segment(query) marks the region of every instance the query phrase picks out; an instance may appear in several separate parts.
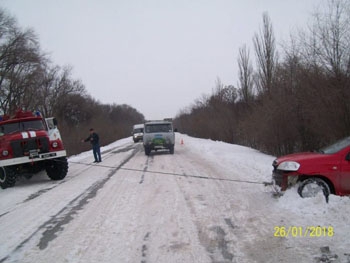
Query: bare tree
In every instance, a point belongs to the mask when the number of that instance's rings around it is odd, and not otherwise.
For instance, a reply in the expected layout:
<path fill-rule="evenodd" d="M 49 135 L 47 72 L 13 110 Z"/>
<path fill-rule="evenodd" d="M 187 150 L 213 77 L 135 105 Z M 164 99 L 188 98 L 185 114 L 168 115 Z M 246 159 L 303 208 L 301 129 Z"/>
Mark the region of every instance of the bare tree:
<path fill-rule="evenodd" d="M 27 106 L 23 104 L 29 103 L 29 100 L 26 101 L 24 95 L 29 93 L 31 87 L 29 84 L 36 79 L 27 77 L 29 76 L 33 76 L 40 66 L 42 61 L 42 58 L 36 36 L 32 30 L 27 30 L 23 31 L 17 27 L 15 20 L 6 15 L 4 11 L 0 10 L 0 108 L 3 113 L 10 113 L 15 111 L 18 107 Z"/>
<path fill-rule="evenodd" d="M 316 39 L 316 43 L 313 47 L 319 63 L 332 74 L 338 79 L 347 74 L 349 75 L 350 57 L 350 10 L 349 6 L 350 2 L 349 0 L 328 0 L 324 7 L 324 11 L 320 10 L 314 15 L 315 18 L 312 33 Z"/>
<path fill-rule="evenodd" d="M 263 27 L 259 34 L 256 33 L 253 38 L 253 42 L 254 44 L 257 62 L 259 78 L 259 85 L 262 92 L 270 93 L 272 88 L 273 80 L 273 76 L 277 61 L 277 54 L 275 41 L 272 24 L 269 17 L 267 13 L 263 13 Z"/>
<path fill-rule="evenodd" d="M 239 49 L 238 65 L 239 69 L 239 91 L 241 98 L 241 100 L 247 104 L 252 100 L 253 96 L 253 68 L 250 61 L 250 55 L 246 45 L 245 45 Z"/>
<path fill-rule="evenodd" d="M 335 139 L 347 135 L 350 128 L 350 91 L 349 87 L 350 83 L 350 0 L 327 0 L 324 5 L 320 6 L 318 10 L 315 12 L 313 22 L 306 32 L 304 32 L 299 44 L 303 49 L 304 60 L 310 65 L 313 65 L 314 74 L 317 74 L 319 79 L 322 78 L 323 82 L 314 89 L 314 93 L 318 95 L 313 99 L 319 102 L 320 110 L 311 113 L 319 120 L 318 123 L 323 123 L 323 127 L 333 127 L 332 131 L 328 133 L 331 138 Z M 319 83 L 317 78 L 313 77 L 313 81 Z M 312 36 L 307 39 L 307 35 Z"/>

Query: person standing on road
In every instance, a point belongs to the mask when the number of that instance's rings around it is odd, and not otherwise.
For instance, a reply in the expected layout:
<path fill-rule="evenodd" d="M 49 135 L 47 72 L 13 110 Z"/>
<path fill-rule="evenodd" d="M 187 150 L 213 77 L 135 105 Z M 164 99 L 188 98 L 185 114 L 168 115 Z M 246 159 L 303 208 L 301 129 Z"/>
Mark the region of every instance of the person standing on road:
<path fill-rule="evenodd" d="M 90 141 L 90 142 L 92 146 L 93 154 L 95 159 L 94 163 L 98 163 L 102 161 L 101 158 L 100 148 L 99 141 L 99 137 L 97 133 L 95 132 L 93 128 L 91 128 L 89 137 L 88 137 L 84 140 L 82 140 L 82 142 L 86 142 Z"/>

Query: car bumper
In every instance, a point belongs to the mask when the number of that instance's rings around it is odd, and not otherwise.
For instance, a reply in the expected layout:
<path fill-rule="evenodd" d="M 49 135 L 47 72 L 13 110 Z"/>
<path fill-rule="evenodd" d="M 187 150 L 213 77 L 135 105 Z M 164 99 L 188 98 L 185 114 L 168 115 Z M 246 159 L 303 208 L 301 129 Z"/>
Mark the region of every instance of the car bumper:
<path fill-rule="evenodd" d="M 275 185 L 279 186 L 281 189 L 281 191 L 285 191 L 287 188 L 291 187 L 296 184 L 299 178 L 298 176 L 300 176 L 298 174 L 291 172 L 286 172 L 275 169 L 272 174 L 272 183 Z"/>
<path fill-rule="evenodd" d="M 66 157 L 67 155 L 65 150 L 62 150 L 60 151 L 44 153 L 43 153 L 30 157 L 29 156 L 13 158 L 9 159 L 1 160 L 0 163 L 0 167 L 15 165 L 27 163 L 39 162 L 40 161 L 58 158 L 61 157 Z"/>
<path fill-rule="evenodd" d="M 155 144 L 152 143 L 148 144 L 144 144 L 144 147 L 147 148 L 152 149 L 150 150 L 163 149 L 169 149 L 175 146 L 173 145 L 175 144 Z"/>

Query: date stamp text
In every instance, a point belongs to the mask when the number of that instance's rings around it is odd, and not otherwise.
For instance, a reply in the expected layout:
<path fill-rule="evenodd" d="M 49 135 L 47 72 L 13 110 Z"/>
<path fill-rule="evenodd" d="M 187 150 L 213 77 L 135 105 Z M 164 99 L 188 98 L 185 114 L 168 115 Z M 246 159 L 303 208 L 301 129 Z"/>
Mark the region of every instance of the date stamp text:
<path fill-rule="evenodd" d="M 312 237 L 310 238 L 317 237 L 333 237 L 334 235 L 334 228 L 331 226 L 304 226 L 306 227 L 298 226 L 288 226 L 290 227 L 282 226 L 275 226 L 274 229 L 274 237 Z"/>

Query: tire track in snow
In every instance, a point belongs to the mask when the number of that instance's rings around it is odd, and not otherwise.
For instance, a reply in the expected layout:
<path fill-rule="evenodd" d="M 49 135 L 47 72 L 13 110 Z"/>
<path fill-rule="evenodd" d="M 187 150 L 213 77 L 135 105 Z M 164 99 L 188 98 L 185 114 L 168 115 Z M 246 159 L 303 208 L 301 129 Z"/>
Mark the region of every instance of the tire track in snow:
<path fill-rule="evenodd" d="M 147 243 L 148 241 L 150 236 L 150 232 L 146 232 L 148 233 L 145 235 L 143 240 L 144 242 L 142 246 L 142 258 L 141 263 L 146 263 L 147 261 L 146 262 L 148 247 L 147 248 Z"/>
<path fill-rule="evenodd" d="M 232 231 L 235 227 L 231 219 L 226 217 L 223 220 L 223 225 L 214 224 L 209 227 L 207 224 L 202 222 L 202 216 L 200 213 L 199 207 L 203 205 L 207 207 L 205 196 L 204 194 L 200 194 L 194 197 L 192 196 L 193 192 L 187 192 L 184 183 L 192 184 L 191 178 L 185 176 L 188 172 L 186 170 L 182 159 L 175 158 L 176 163 L 177 162 L 181 172 L 187 179 L 183 180 L 177 180 L 178 187 L 183 194 L 187 206 L 193 217 L 193 221 L 197 229 L 197 233 L 200 244 L 203 246 L 208 253 L 208 255 L 212 262 L 234 262 L 236 256 L 231 251 L 229 245 L 232 241 L 228 239 L 225 227 Z M 216 185 L 217 189 L 222 189 L 223 183 L 222 181 L 213 180 L 211 183 Z M 209 180 L 212 175 L 206 171 L 195 169 L 198 172 L 204 173 Z M 192 168 L 201 167 L 198 165 L 193 165 L 193 161 L 189 161 Z M 195 204 L 199 201 L 199 206 Z"/>
<path fill-rule="evenodd" d="M 139 184 L 142 184 L 144 182 L 145 176 L 146 173 L 149 166 L 153 161 L 153 156 L 148 156 L 145 164 L 141 178 Z"/>
<path fill-rule="evenodd" d="M 82 175 L 92 167 L 90 166 L 96 166 L 96 164 L 84 163 L 80 163 L 87 166 L 86 167 L 77 171 L 74 172 L 61 181 L 57 181 L 54 185 L 46 188 L 41 189 L 29 195 L 27 198 L 20 202 L 16 203 L 16 205 L 7 211 L 6 211 L 1 214 L 0 213 L 0 218 L 6 215 L 15 211 L 19 208 L 19 206 L 23 204 L 31 201 L 39 197 L 61 185 L 66 183 L 73 179 L 74 179 L 79 176 Z M 102 154 L 108 154 L 105 156 L 103 156 L 103 160 L 106 160 L 115 155 L 115 154 L 122 153 L 139 148 L 138 145 L 136 145 L 130 144 L 132 145 L 128 145 L 125 147 L 116 147 L 103 152 Z M 12 189 L 15 191 L 15 188 Z"/>
<path fill-rule="evenodd" d="M 34 238 L 41 233 L 41 237 L 39 241 L 36 246 L 38 246 L 40 250 L 46 249 L 50 242 L 57 238 L 60 232 L 64 231 L 64 226 L 71 222 L 76 214 L 83 209 L 88 202 L 96 196 L 98 191 L 110 180 L 112 176 L 116 174 L 119 169 L 129 161 L 140 151 L 140 147 L 136 147 L 131 154 L 120 163 L 115 169 L 111 170 L 107 176 L 103 179 L 98 181 L 91 186 L 85 191 L 81 194 L 68 203 L 68 204 L 49 220 L 45 222 L 34 231 L 29 237 L 25 239 L 10 253 L 6 256 L 0 259 L 0 263 L 4 262 L 11 259 L 16 259 L 24 251 L 27 246 L 36 244 Z"/>

